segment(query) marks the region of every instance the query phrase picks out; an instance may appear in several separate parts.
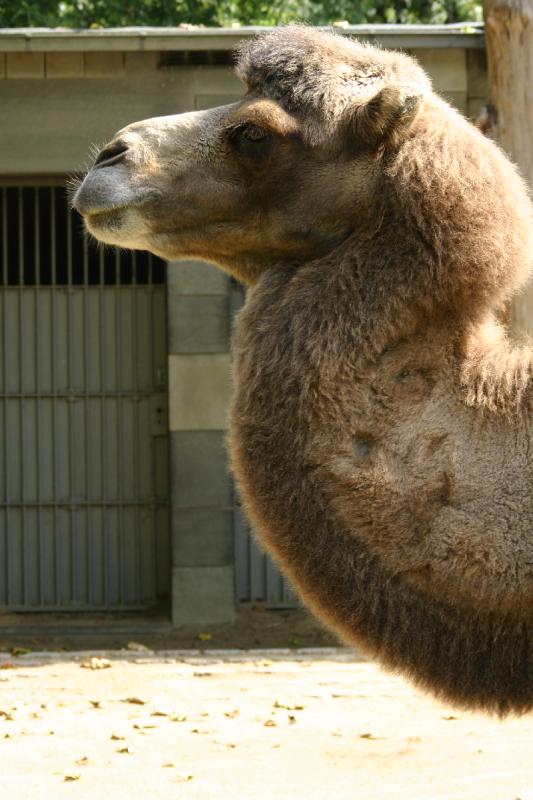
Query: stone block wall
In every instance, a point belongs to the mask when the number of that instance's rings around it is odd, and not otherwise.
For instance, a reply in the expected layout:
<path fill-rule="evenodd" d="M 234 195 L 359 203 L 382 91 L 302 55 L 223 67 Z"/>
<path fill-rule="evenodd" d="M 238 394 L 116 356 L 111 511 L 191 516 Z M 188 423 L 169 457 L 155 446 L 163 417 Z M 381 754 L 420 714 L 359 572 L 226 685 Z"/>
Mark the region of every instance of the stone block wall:
<path fill-rule="evenodd" d="M 171 518 L 172 552 L 172 619 L 174 624 L 230 621 L 234 615 L 233 495 L 224 444 L 227 409 L 231 387 L 230 344 L 230 310 L 229 279 L 213 266 L 201 262 L 187 261 L 168 264 L 168 321 L 169 409 L 172 513 Z"/>

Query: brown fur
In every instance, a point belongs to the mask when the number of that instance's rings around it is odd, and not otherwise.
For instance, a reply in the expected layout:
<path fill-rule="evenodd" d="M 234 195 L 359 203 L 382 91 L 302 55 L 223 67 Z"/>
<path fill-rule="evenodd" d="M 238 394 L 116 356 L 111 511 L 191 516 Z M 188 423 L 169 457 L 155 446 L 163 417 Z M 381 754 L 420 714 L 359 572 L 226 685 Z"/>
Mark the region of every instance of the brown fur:
<path fill-rule="evenodd" d="M 129 145 L 127 187 L 146 187 L 153 193 L 139 205 L 145 246 L 167 257 L 193 255 L 212 259 L 250 285 L 235 337 L 235 389 L 229 438 L 232 463 L 249 516 L 262 543 L 273 553 L 309 606 L 347 641 L 357 643 L 386 665 L 406 673 L 420 685 L 457 704 L 504 713 L 530 710 L 533 703 L 533 513 L 530 415 L 532 358 L 529 348 L 513 349 L 493 314 L 525 282 L 531 270 L 532 209 L 523 181 L 498 148 L 432 92 L 427 77 L 412 59 L 303 28 L 287 28 L 261 38 L 243 48 L 237 70 L 249 87 L 244 102 L 217 111 L 191 145 L 184 133 L 176 152 L 188 148 L 179 165 L 149 147 L 152 120 L 129 127 L 118 136 Z M 93 169 L 75 198 L 95 236 L 126 245 L 122 209 L 103 180 Z M 207 200 L 196 194 L 196 185 L 209 190 Z M 175 117 L 179 136 L 187 125 Z"/>

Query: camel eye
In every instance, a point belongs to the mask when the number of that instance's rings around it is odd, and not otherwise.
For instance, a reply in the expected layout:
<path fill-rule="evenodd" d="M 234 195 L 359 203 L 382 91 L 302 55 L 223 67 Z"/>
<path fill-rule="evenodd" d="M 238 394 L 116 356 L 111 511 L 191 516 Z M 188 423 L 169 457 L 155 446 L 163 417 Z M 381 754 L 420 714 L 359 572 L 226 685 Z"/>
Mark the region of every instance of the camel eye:
<path fill-rule="evenodd" d="M 230 130 L 229 135 L 232 142 L 237 145 L 245 145 L 249 143 L 255 143 L 264 142 L 269 136 L 268 131 L 264 128 L 253 123 L 244 123 L 237 126 Z"/>
<path fill-rule="evenodd" d="M 241 135 L 246 141 L 255 142 L 264 140 L 268 135 L 267 131 L 263 128 L 259 126 L 254 124 L 250 124 L 245 126 L 242 131 Z"/>

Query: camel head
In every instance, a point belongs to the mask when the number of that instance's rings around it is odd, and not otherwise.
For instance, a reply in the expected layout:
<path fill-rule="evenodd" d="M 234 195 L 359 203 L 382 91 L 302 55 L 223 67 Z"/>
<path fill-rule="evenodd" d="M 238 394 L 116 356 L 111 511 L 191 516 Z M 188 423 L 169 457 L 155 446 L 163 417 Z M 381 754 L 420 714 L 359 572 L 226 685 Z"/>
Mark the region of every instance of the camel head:
<path fill-rule="evenodd" d="M 429 83 L 423 71 L 408 57 L 357 44 L 336 36 L 324 36 L 305 28 L 289 28 L 244 46 L 236 70 L 248 88 L 242 101 L 209 110 L 149 119 L 126 126 L 104 147 L 74 195 L 74 205 L 83 216 L 89 232 L 102 242 L 134 249 L 147 249 L 166 259 L 194 257 L 212 261 L 251 283 L 266 265 L 278 262 L 296 264 L 327 253 L 355 230 L 369 230 L 379 215 L 379 185 L 383 152 L 412 124 Z"/>

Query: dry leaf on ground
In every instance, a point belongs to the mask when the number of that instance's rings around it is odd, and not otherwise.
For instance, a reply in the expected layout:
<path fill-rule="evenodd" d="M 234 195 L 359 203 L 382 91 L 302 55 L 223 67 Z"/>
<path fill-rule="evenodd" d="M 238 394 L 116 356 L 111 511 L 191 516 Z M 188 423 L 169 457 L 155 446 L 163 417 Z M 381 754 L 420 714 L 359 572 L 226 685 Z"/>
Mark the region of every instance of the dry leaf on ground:
<path fill-rule="evenodd" d="M 127 644 L 127 649 L 132 651 L 139 652 L 152 652 L 149 647 L 140 643 L 132 641 Z"/>
<path fill-rule="evenodd" d="M 112 663 L 110 660 L 98 657 L 91 657 L 90 659 L 81 663 L 80 666 L 82 668 L 94 670 L 106 669 L 111 667 Z"/>
<path fill-rule="evenodd" d="M 273 703 L 274 708 L 287 710 L 291 711 L 300 710 L 304 710 L 304 706 L 297 704 L 292 705 L 290 704 L 281 703 L 277 700 Z"/>
<path fill-rule="evenodd" d="M 189 773 L 182 773 L 177 776 L 176 781 L 177 782 L 186 782 L 190 781 L 194 779 L 194 775 Z"/>

